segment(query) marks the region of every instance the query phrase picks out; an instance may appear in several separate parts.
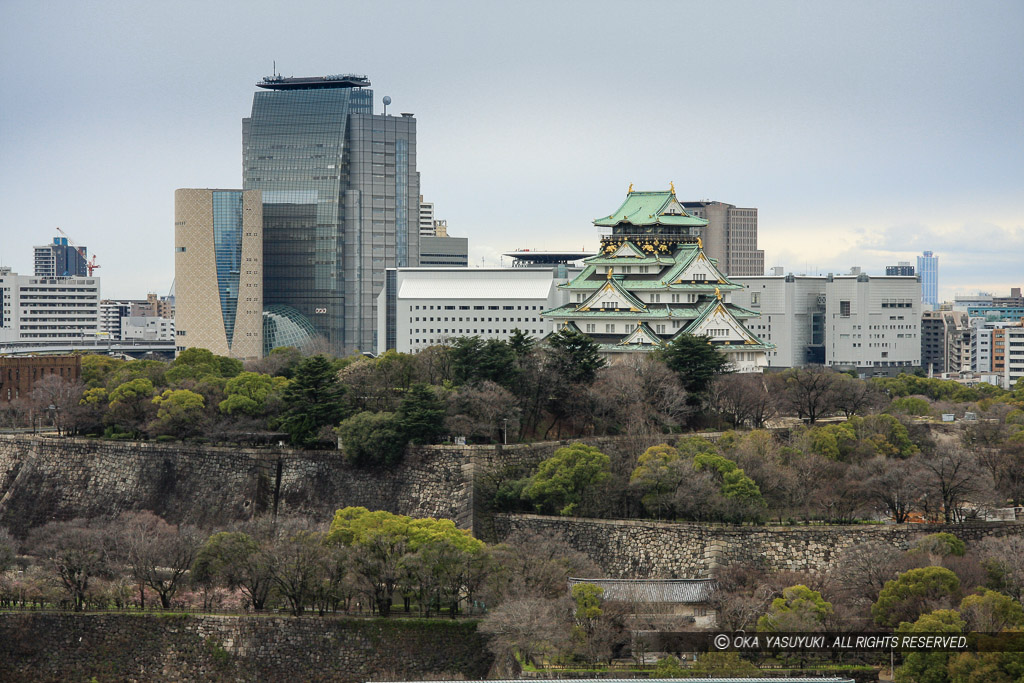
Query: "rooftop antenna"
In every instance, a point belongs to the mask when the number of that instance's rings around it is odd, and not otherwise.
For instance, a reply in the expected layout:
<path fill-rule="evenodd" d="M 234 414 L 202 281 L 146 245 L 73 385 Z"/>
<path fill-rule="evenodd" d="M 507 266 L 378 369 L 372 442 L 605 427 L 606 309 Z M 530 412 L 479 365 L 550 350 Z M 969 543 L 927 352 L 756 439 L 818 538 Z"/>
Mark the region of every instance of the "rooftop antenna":
<path fill-rule="evenodd" d="M 390 97 L 391 96 L 384 96 L 382 102 L 383 100 L 384 110 L 384 114 L 386 117 L 386 108 L 392 101 Z"/>
<path fill-rule="evenodd" d="M 272 72 L 273 76 L 277 77 L 276 66 L 276 60 L 273 60 L 273 68 Z"/>

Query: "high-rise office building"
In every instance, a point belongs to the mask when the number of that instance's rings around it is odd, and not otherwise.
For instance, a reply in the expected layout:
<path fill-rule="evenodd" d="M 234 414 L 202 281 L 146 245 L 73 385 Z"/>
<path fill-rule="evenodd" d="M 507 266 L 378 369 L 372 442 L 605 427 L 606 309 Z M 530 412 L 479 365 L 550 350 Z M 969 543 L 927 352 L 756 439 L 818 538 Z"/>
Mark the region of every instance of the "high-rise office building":
<path fill-rule="evenodd" d="M 715 260 L 717 266 L 724 274 L 732 276 L 759 276 L 764 274 L 764 251 L 757 248 L 757 228 L 758 210 L 754 208 L 739 208 L 733 205 L 715 201 L 690 201 L 681 203 L 690 214 L 707 220 L 708 224 L 702 231 L 702 238 L 706 255 Z"/>
<path fill-rule="evenodd" d="M 384 287 L 386 268 L 419 266 L 419 178 L 416 169 L 416 122 L 412 114 L 374 115 L 369 81 L 365 76 L 341 75 L 309 78 L 269 77 L 258 83 L 250 118 L 243 119 L 243 188 L 263 192 L 264 301 L 267 306 L 287 305 L 309 320 L 337 354 L 375 348 L 377 296 Z"/>
<path fill-rule="evenodd" d="M 938 257 L 933 255 L 933 251 L 924 251 L 922 256 L 917 256 L 917 271 L 921 278 L 922 290 L 922 303 L 933 306 L 938 305 Z"/>
<path fill-rule="evenodd" d="M 70 245 L 68 239 L 63 237 L 53 237 L 53 243 L 34 247 L 34 276 L 39 277 L 85 277 L 89 275 L 87 265 L 86 248 Z"/>
<path fill-rule="evenodd" d="M 205 348 L 216 354 L 238 358 L 260 358 L 263 354 L 263 309 L 262 199 L 259 191 L 199 189 L 178 189 L 175 193 L 175 344 L 177 353 L 189 347 Z"/>

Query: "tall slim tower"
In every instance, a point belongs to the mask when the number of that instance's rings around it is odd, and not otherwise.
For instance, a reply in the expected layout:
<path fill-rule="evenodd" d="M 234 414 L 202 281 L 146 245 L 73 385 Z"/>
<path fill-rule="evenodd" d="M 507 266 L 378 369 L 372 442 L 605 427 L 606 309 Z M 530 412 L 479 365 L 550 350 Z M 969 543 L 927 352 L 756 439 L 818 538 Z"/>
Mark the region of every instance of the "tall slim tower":
<path fill-rule="evenodd" d="M 692 215 L 705 219 L 707 224 L 702 233 L 702 237 L 706 255 L 717 261 L 717 266 L 723 273 L 733 276 L 760 276 L 764 274 L 764 252 L 758 248 L 758 232 L 757 228 L 758 212 L 757 208 L 739 208 L 734 205 L 716 201 L 690 201 L 681 203 Z"/>
<path fill-rule="evenodd" d="M 938 257 L 933 255 L 933 251 L 924 251 L 922 256 L 917 256 L 917 271 L 921 280 L 922 290 L 922 303 L 933 306 L 938 305 L 937 281 L 938 283 Z"/>
<path fill-rule="evenodd" d="M 243 188 L 262 190 L 264 238 L 264 304 L 290 307 L 309 320 L 337 354 L 376 348 L 376 297 L 384 286 L 386 269 L 419 265 L 419 177 L 416 171 L 415 120 L 411 114 L 396 116 L 373 115 L 371 82 L 364 76 L 340 75 L 305 78 L 269 77 L 258 83 L 250 118 L 243 119 Z"/>
<path fill-rule="evenodd" d="M 176 352 L 192 347 L 206 348 L 216 354 L 238 358 L 258 358 L 263 356 L 263 280 L 261 234 L 262 202 L 259 191 L 196 189 L 177 189 L 175 193 L 175 302 Z"/>

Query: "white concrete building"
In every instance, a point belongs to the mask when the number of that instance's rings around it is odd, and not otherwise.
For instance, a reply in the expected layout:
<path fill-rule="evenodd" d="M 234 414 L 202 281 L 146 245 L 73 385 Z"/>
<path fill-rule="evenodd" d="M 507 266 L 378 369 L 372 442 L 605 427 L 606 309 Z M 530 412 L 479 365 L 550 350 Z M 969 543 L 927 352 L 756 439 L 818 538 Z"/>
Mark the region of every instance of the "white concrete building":
<path fill-rule="evenodd" d="M 1003 388 L 1014 389 L 1018 381 L 1024 378 L 1024 327 L 1019 326 L 1005 328 L 1005 362 L 1003 380 Z"/>
<path fill-rule="evenodd" d="M 146 316 L 128 316 L 121 319 L 121 339 L 128 340 L 134 339 L 152 341 L 156 340 L 163 341 L 175 341 L 175 320 L 169 318 Z"/>
<path fill-rule="evenodd" d="M 732 279 L 748 288 L 733 293 L 733 301 L 740 306 L 761 313 L 745 322 L 751 331 L 777 347 L 769 356 L 770 366 L 791 367 L 817 363 L 843 370 L 854 369 L 863 376 L 894 374 L 921 364 L 920 319 L 920 283 L 916 276 L 870 276 L 862 273 L 858 275 L 737 277 Z"/>
<path fill-rule="evenodd" d="M 554 330 L 553 322 L 541 318 L 541 311 L 559 306 L 567 301 L 568 293 L 557 288 L 581 270 L 562 266 L 550 268 L 410 268 L 388 269 L 385 287 L 377 299 L 378 323 L 377 354 L 392 349 L 402 352 L 414 352 L 459 336 L 478 336 L 484 339 L 509 339 L 516 328 L 537 340 Z"/>
<path fill-rule="evenodd" d="M 19 275 L 6 268 L 0 267 L 0 342 L 69 342 L 74 340 L 95 339 L 99 328 L 100 279 L 96 277 L 42 277 Z"/>

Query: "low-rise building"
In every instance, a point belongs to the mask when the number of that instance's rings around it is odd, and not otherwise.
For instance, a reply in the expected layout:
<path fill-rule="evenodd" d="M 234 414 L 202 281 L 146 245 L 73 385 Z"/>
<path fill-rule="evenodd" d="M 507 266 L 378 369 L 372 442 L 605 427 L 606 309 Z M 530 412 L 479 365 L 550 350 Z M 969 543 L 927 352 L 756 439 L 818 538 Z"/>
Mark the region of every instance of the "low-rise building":
<path fill-rule="evenodd" d="M 553 323 L 540 317 L 543 310 L 557 307 L 566 301 L 568 294 L 557 287 L 580 270 L 563 266 L 541 268 L 400 268 L 387 270 L 386 284 L 377 301 L 378 321 L 377 354 L 392 349 L 402 352 L 415 352 L 460 336 L 478 336 L 484 339 L 509 339 L 516 329 L 538 340 L 553 331 Z"/>
<path fill-rule="evenodd" d="M 155 340 L 168 341 L 175 341 L 175 323 L 173 319 L 148 316 L 128 316 L 121 319 L 121 340 L 144 340 L 151 341 Z"/>
<path fill-rule="evenodd" d="M 8 402 L 21 398 L 27 398 L 38 381 L 48 376 L 56 376 L 68 382 L 78 381 L 81 376 L 81 355 L 33 355 L 31 356 L 0 356 L 0 402 Z"/>
<path fill-rule="evenodd" d="M 821 364 L 841 370 L 853 370 L 863 376 L 878 376 L 898 373 L 921 364 L 920 313 L 920 283 L 916 276 L 870 276 L 862 272 L 856 274 L 817 276 L 793 275 L 731 278 L 746 287 L 733 293 L 733 301 L 741 307 L 756 312 L 745 322 L 752 332 L 776 347 L 768 352 L 769 365 L 773 367 L 797 367 L 810 364 Z"/>

